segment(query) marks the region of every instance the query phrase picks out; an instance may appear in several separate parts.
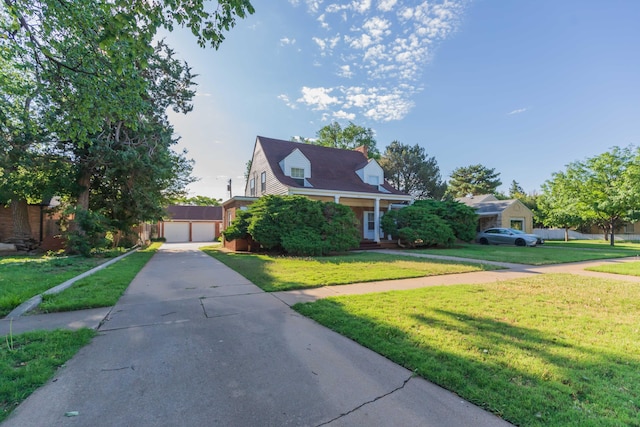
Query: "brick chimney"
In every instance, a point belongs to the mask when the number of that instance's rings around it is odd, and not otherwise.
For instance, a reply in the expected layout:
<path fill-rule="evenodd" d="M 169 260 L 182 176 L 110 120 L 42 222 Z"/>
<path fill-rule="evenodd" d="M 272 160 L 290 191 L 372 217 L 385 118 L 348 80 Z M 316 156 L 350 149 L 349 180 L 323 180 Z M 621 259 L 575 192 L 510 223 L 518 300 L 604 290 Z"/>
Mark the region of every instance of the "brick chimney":
<path fill-rule="evenodd" d="M 357 147 L 353 150 L 356 151 L 360 152 L 366 157 L 364 158 L 368 158 L 368 149 L 366 145 L 362 145 Z"/>

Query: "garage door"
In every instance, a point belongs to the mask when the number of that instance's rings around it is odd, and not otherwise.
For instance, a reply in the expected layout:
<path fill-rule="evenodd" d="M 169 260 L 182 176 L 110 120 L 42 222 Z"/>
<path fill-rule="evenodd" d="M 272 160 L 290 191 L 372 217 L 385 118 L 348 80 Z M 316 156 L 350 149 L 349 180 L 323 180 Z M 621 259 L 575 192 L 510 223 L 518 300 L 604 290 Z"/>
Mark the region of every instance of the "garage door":
<path fill-rule="evenodd" d="M 167 243 L 189 242 L 189 223 L 175 222 L 164 222 L 164 236 Z"/>
<path fill-rule="evenodd" d="M 197 242 L 207 242 L 214 241 L 215 231 L 215 223 L 197 223 L 195 221 L 192 225 L 192 241 Z"/>

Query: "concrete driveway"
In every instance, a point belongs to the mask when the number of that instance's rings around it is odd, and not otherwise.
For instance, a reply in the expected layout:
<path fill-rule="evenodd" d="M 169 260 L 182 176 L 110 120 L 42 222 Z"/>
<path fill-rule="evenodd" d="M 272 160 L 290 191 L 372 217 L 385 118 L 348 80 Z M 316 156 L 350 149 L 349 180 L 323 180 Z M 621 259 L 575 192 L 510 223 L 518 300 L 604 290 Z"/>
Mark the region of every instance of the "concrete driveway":
<path fill-rule="evenodd" d="M 224 265 L 198 250 L 196 244 L 165 244 L 139 274 L 99 329 L 99 335 L 60 370 L 52 381 L 37 391 L 15 410 L 3 426 L 331 426 L 500 426 L 509 424 L 431 383 L 412 376 L 411 372 L 294 312 L 282 300 L 264 292 Z M 64 415 L 77 410 L 77 416 Z"/>

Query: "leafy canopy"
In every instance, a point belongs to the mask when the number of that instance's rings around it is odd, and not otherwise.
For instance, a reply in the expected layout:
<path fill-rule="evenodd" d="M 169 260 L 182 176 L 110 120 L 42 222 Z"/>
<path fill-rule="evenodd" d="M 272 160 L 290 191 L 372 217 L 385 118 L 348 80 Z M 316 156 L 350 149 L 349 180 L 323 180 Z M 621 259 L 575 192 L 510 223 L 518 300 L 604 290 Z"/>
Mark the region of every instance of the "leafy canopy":
<path fill-rule="evenodd" d="M 325 126 L 317 132 L 317 139 L 300 139 L 304 142 L 322 146 L 329 147 L 352 150 L 361 146 L 365 146 L 368 152 L 368 158 L 373 158 L 377 159 L 381 156 L 376 146 L 376 141 L 372 129 L 359 126 L 351 122 L 343 129 L 337 121 Z"/>
<path fill-rule="evenodd" d="M 541 206 L 547 214 L 547 224 L 564 227 L 574 226 L 589 221 L 594 222 L 610 234 L 611 245 L 614 245 L 615 228 L 627 221 L 637 220 L 640 209 L 640 151 L 630 146 L 625 148 L 614 147 L 609 151 L 582 161 L 577 161 L 567 165 L 566 171 L 554 174 L 552 179 L 543 185 L 543 196 Z"/>
<path fill-rule="evenodd" d="M 386 149 L 379 162 L 384 171 L 386 179 L 396 188 L 419 199 L 431 198 L 436 199 L 442 199 L 447 186 L 441 179 L 440 171 L 435 158 L 428 156 L 424 148 L 418 145 L 410 146 L 394 140 Z"/>
<path fill-rule="evenodd" d="M 454 198 L 463 197 L 470 195 L 495 194 L 498 187 L 502 184 L 499 178 L 500 173 L 495 171 L 495 169 L 486 167 L 480 164 L 477 164 L 466 167 L 460 167 L 455 169 L 451 174 L 447 190 L 447 194 Z"/>

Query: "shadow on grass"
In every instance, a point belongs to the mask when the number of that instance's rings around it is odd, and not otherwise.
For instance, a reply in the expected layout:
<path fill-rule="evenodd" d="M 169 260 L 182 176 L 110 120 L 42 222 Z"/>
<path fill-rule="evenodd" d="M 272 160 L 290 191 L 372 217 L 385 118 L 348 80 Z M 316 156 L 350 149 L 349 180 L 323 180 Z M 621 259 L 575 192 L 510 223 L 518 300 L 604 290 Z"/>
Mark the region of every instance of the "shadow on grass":
<path fill-rule="evenodd" d="M 337 299 L 327 299 L 311 303 L 294 305 L 297 311 L 381 354 L 421 376 L 518 425 L 569 425 L 573 426 L 596 425 L 639 425 L 640 403 L 640 361 L 618 348 L 611 349 L 583 344 L 540 329 L 518 326 L 512 322 L 447 310 L 435 309 L 428 310 L 428 314 L 408 314 L 408 320 L 383 321 L 384 316 L 374 318 L 351 310 Z M 403 327 L 398 327 L 395 322 L 401 323 Z"/>
<path fill-rule="evenodd" d="M 319 257 L 296 257 L 257 253 L 249 254 L 231 253 L 204 247 L 205 252 L 241 274 L 265 291 L 280 291 L 357 283 L 410 278 L 476 271 L 499 269 L 501 267 L 471 262 L 467 263 L 461 262 L 366 252 L 352 253 L 337 256 Z"/>

